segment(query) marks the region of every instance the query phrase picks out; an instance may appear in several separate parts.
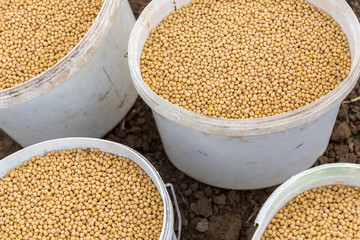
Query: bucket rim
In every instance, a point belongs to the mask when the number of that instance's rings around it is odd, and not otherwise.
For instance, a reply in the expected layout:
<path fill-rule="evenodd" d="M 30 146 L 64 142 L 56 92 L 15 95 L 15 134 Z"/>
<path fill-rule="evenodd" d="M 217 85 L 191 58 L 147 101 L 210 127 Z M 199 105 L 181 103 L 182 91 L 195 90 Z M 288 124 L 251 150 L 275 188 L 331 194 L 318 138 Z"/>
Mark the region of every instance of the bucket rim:
<path fill-rule="evenodd" d="M 338 184 L 347 185 L 342 183 L 340 177 L 349 181 L 352 180 L 358 184 L 353 186 L 360 186 L 360 182 L 358 181 L 358 177 L 352 177 L 350 173 L 353 171 L 358 171 L 360 174 L 360 164 L 348 163 L 329 163 L 323 165 L 317 166 L 301 172 L 293 176 L 285 182 L 278 187 L 276 189 L 267 199 L 261 208 L 255 220 L 254 224 L 258 227 L 255 232 L 252 239 L 255 240 L 260 239 L 266 228 L 273 216 L 269 216 L 269 211 L 276 210 L 275 214 L 292 199 L 301 193 L 316 187 Z M 278 198 L 287 194 L 288 201 L 286 201 L 285 205 L 279 202 L 284 200 Z M 333 181 L 335 184 L 324 184 L 321 182 L 326 180 Z M 318 174 L 323 174 L 328 171 L 329 176 L 315 176 Z M 306 181 L 306 183 L 302 183 L 301 181 Z M 291 188 L 293 191 L 288 192 Z M 332 175 L 333 171 L 336 173 Z M 279 208 L 280 204 L 282 206 Z"/>
<path fill-rule="evenodd" d="M 86 64 L 88 60 L 92 57 L 101 45 L 108 33 L 115 19 L 117 13 L 123 0 L 104 0 L 103 4 L 93 23 L 83 37 L 65 56 L 52 66 L 34 77 L 25 82 L 10 88 L 0 90 L 0 109 L 8 108 L 15 105 L 30 101 L 50 91 L 55 88 L 60 84 L 64 82 Z"/>
<path fill-rule="evenodd" d="M 139 46 L 142 32 L 150 28 L 149 19 L 153 16 L 160 10 L 162 6 L 173 0 L 152 0 L 143 11 L 137 20 L 134 26 L 129 39 L 128 52 L 129 67 L 133 83 L 141 98 L 156 112 L 165 118 L 175 122 L 180 125 L 203 132 L 206 134 L 214 134 L 226 136 L 255 136 L 275 133 L 291 129 L 315 120 L 339 104 L 351 91 L 355 85 L 360 75 L 360 47 L 356 46 L 357 53 L 351 53 L 353 59 L 351 69 L 347 78 L 333 90 L 324 96 L 311 103 L 292 111 L 268 117 L 253 119 L 234 119 L 216 118 L 196 113 L 173 104 L 165 100 L 152 91 L 143 81 L 140 70 L 140 58 L 136 52 L 142 52 L 143 46 Z M 354 12 L 345 0 L 338 0 L 338 4 L 340 4 L 344 12 L 352 21 L 346 23 L 352 29 L 352 33 L 356 39 L 360 39 L 360 24 Z M 177 5 L 176 0 L 173 4 L 176 10 Z"/>
<path fill-rule="evenodd" d="M 137 164 L 150 178 L 156 186 L 159 193 L 160 193 L 164 206 L 164 210 L 163 223 L 161 233 L 159 240 L 169 239 L 173 232 L 173 227 L 174 221 L 172 204 L 170 196 L 162 179 L 159 173 L 151 163 L 142 155 L 133 149 L 123 144 L 107 140 L 83 137 L 70 137 L 66 138 L 61 138 L 49 140 L 34 144 L 15 152 L 8 156 L 0 160 L 0 168 L 5 170 L 5 175 L 0 173 L 0 178 L 4 177 L 8 171 L 18 166 L 21 166 L 24 161 L 29 161 L 31 157 L 37 155 L 41 156 L 53 150 L 55 151 L 66 150 L 81 148 L 81 149 L 88 148 L 98 148 L 100 151 L 107 152 L 120 156 L 124 156 Z"/>

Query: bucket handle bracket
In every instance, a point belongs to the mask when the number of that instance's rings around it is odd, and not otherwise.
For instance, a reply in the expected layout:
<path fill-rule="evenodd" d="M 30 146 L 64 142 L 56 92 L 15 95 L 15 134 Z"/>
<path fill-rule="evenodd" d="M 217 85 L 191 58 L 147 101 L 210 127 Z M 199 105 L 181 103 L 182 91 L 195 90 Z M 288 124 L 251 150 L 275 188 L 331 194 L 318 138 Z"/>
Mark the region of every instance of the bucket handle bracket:
<path fill-rule="evenodd" d="M 178 229 L 177 240 L 180 240 L 181 238 L 181 234 L 182 222 L 180 210 L 177 200 L 174 188 L 172 184 L 170 183 L 168 183 L 164 185 L 168 188 L 170 188 L 174 203 L 177 214 L 178 220 Z"/>

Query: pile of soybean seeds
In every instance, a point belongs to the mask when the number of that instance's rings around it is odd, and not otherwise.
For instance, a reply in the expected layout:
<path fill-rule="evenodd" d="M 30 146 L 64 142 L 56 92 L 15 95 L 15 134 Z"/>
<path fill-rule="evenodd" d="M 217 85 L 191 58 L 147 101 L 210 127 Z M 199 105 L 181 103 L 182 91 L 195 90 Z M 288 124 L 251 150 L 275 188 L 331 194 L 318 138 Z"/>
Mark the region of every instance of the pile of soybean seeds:
<path fill-rule="evenodd" d="M 37 0 L 28 0 L 24 1 L 14 0 L 4 0 L 0 2 L 0 91 L 17 85 L 23 83 L 45 71 L 56 63 L 75 47 L 89 29 L 99 12 L 102 6 L 103 0 L 53 0 L 49 1 Z"/>
<path fill-rule="evenodd" d="M 290 240 L 319 239 L 323 240 L 328 239 L 344 239 L 349 240 L 360 239 L 360 187 L 349 187 L 340 185 L 328 186 L 316 188 L 305 192 L 299 195 L 282 208 L 271 221 L 261 240 L 285 239 Z"/>
<path fill-rule="evenodd" d="M 141 59 L 141 72 L 144 82 L 157 94 L 164 99 L 185 109 L 207 116 L 237 119 L 266 117 L 288 112 L 306 105 L 329 93 L 345 79 L 350 72 L 351 58 L 347 38 L 338 24 L 326 13 L 303 0 L 194 0 L 189 4 L 173 12 L 162 21 L 151 33 L 145 44 Z"/>
<path fill-rule="evenodd" d="M 94 149 L 82 150 L 78 149 L 55 152 L 53 151 L 42 157 L 32 157 L 30 161 L 24 162 L 22 166 L 8 172 L 6 176 L 0 180 L 0 239 L 99 239 L 103 240 L 120 239 L 130 240 L 135 239 L 146 239 L 150 240 L 159 239 L 163 222 L 163 204 L 162 199 L 153 182 L 141 168 L 129 159 Z"/>

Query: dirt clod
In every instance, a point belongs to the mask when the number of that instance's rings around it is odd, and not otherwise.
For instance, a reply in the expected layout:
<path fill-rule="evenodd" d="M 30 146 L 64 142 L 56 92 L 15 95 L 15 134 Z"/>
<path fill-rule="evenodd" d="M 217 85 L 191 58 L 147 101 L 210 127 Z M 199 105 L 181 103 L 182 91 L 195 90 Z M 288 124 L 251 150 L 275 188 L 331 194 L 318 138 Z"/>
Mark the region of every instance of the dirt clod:
<path fill-rule="evenodd" d="M 191 210 L 197 215 L 202 215 L 200 216 L 208 217 L 212 215 L 213 215 L 213 211 L 211 202 L 208 198 L 204 197 L 202 197 L 195 203 L 191 203 L 190 206 Z"/>
<path fill-rule="evenodd" d="M 205 218 L 203 219 L 202 219 L 198 222 L 196 226 L 196 230 L 200 232 L 204 232 L 208 231 L 209 223 L 207 219 Z"/>
<path fill-rule="evenodd" d="M 207 236 L 209 240 L 228 240 L 239 239 L 241 226 L 242 226 L 241 216 L 237 214 L 233 215 L 226 215 L 214 216 L 210 218 L 209 229 Z"/>
<path fill-rule="evenodd" d="M 214 203 L 218 205 L 225 205 L 226 203 L 226 196 L 224 194 L 220 194 L 222 195 L 216 196 L 214 198 Z"/>
<path fill-rule="evenodd" d="M 331 137 L 331 141 L 332 140 L 336 142 L 342 142 L 346 140 L 347 138 L 351 136 L 351 131 L 349 125 L 344 122 L 339 123 L 341 124 L 336 124 L 334 128 L 333 133 Z"/>

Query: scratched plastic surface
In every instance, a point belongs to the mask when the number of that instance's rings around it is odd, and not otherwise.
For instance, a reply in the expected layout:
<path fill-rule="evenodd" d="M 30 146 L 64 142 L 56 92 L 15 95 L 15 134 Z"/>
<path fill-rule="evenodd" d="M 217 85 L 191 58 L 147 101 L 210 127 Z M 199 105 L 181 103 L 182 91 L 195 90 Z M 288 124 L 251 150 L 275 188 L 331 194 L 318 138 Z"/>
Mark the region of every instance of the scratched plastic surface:
<path fill-rule="evenodd" d="M 258 189 L 276 185 L 285 181 L 295 174 L 309 168 L 326 149 L 341 102 L 350 92 L 358 79 L 360 67 L 360 30 L 359 23 L 354 13 L 344 0 L 314 0 L 308 1 L 329 13 L 340 25 L 348 37 L 352 58 L 352 66 L 350 74 L 346 80 L 330 93 L 316 101 L 306 106 L 290 112 L 267 118 L 238 120 L 212 118 L 188 111 L 166 101 L 150 90 L 142 80 L 140 70 L 140 56 L 145 42 L 151 29 L 157 26 L 159 22 L 173 10 L 186 4 L 190 0 L 175 0 L 175 6 L 173 0 L 153 0 L 142 13 L 136 23 L 130 36 L 129 47 L 129 63 L 132 79 L 135 87 L 141 97 L 152 109 L 157 126 L 166 152 L 169 158 L 177 168 L 195 179 L 213 186 L 230 189 Z"/>
<path fill-rule="evenodd" d="M 126 56 L 128 39 L 135 20 L 127 0 L 105 0 L 102 8 L 98 16 L 86 35 L 72 51 L 52 67 L 38 76 L 19 86 L 0 92 L 0 127 L 17 142 L 24 147 L 35 143 L 54 138 L 78 136 L 85 137 L 102 137 L 112 129 L 127 113 L 137 98 L 137 93 L 132 84 Z"/>

